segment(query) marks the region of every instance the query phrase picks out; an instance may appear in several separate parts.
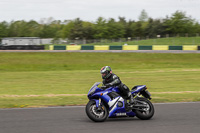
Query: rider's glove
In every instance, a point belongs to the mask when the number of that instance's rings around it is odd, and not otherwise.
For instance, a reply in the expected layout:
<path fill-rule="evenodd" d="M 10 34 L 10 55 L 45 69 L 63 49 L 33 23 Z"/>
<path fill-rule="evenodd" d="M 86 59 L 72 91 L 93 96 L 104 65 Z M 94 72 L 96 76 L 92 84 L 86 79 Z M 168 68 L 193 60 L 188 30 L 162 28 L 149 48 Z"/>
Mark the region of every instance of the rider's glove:
<path fill-rule="evenodd" d="M 106 86 L 102 86 L 99 88 L 105 90 L 107 87 Z"/>
<path fill-rule="evenodd" d="M 113 86 L 109 83 L 104 85 L 107 87 L 109 87 Z"/>

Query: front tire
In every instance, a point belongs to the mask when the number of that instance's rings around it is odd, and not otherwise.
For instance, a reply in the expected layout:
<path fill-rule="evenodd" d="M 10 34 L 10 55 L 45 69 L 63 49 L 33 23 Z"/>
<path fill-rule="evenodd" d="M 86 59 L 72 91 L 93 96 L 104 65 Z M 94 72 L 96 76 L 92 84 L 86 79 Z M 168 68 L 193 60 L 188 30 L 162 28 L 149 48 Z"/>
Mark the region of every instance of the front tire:
<path fill-rule="evenodd" d="M 144 98 L 137 98 L 137 100 L 138 100 L 147 106 L 146 110 L 145 108 L 144 111 L 138 110 L 134 110 L 134 112 L 135 112 L 137 117 L 142 120 L 148 120 L 152 118 L 154 114 L 154 106 L 153 105 L 148 99 Z"/>
<path fill-rule="evenodd" d="M 106 120 L 108 116 L 108 112 L 107 108 L 103 105 L 102 105 L 100 110 L 98 110 L 96 106 L 96 102 L 93 100 L 92 100 L 88 102 L 85 109 L 87 115 L 92 121 L 97 122 L 102 122 Z"/>

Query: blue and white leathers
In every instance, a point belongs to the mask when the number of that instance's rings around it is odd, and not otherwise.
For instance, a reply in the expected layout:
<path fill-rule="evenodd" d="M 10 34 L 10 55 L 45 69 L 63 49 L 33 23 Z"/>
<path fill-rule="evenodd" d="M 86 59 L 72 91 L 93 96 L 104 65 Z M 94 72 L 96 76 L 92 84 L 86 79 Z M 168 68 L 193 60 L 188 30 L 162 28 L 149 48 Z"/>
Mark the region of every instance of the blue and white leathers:
<path fill-rule="evenodd" d="M 102 83 L 100 82 L 98 82 L 93 85 L 88 93 L 88 99 L 90 100 L 94 100 L 96 103 L 96 107 L 102 106 L 100 105 L 103 104 L 107 106 L 109 113 L 108 117 L 125 116 L 135 116 L 136 114 L 131 110 L 127 110 L 126 107 L 126 101 L 124 98 L 119 95 L 118 95 L 120 92 L 118 87 L 112 87 L 108 88 L 105 90 L 99 88 L 98 85 Z M 144 85 L 140 86 L 138 86 L 134 89 L 135 90 L 130 92 L 136 94 L 143 90 L 143 89 L 147 87 Z M 115 95 L 113 96 L 114 95 L 110 95 L 114 93 Z"/>

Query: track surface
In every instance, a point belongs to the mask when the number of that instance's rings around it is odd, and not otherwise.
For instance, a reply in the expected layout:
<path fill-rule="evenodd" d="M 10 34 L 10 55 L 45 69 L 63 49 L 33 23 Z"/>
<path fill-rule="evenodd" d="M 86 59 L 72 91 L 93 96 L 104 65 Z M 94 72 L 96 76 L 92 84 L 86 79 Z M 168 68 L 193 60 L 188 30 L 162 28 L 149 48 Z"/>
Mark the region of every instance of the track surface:
<path fill-rule="evenodd" d="M 156 111 L 154 117 L 150 120 L 140 120 L 136 117 L 132 118 L 115 118 L 109 119 L 105 122 L 101 123 L 97 123 L 93 122 L 86 116 L 85 111 L 85 107 L 81 106 L 73 107 L 60 107 L 38 108 L 16 109 L 0 109 L 0 133 L 199 133 L 200 129 L 200 101 L 195 103 L 183 103 L 161 104 L 154 104 L 155 109 Z"/>

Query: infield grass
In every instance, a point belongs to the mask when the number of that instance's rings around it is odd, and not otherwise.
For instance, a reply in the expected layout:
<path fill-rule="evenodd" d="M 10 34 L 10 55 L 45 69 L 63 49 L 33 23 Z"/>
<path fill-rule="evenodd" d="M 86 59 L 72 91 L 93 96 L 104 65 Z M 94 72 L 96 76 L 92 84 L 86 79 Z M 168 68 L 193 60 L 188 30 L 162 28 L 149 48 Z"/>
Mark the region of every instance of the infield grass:
<path fill-rule="evenodd" d="M 0 108 L 21 107 L 57 106 L 72 105 L 85 105 L 88 100 L 86 95 L 89 89 L 95 82 L 102 81 L 100 73 L 100 68 L 105 65 L 111 66 L 113 70 L 130 89 L 135 85 L 141 85 L 145 84 L 152 93 L 152 102 L 177 102 L 196 101 L 200 101 L 200 54 L 192 54 L 142 53 L 0 53 Z M 79 94 L 81 95 L 64 96 L 59 94 Z"/>

